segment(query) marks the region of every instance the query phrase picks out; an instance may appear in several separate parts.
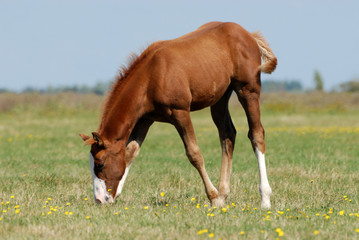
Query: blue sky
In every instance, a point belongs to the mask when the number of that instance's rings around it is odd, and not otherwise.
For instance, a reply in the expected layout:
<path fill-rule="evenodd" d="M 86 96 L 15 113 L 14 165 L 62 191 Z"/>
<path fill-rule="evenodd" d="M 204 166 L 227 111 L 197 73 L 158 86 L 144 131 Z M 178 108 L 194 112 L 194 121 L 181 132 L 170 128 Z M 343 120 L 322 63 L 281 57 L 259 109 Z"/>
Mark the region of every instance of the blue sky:
<path fill-rule="evenodd" d="M 129 53 L 134 52 L 138 53 L 149 44 L 157 40 L 172 39 L 194 30 L 204 23 L 211 21 L 230 21 L 238 23 L 250 31 L 261 30 L 278 59 L 278 69 L 271 75 L 263 75 L 261 79 L 290 80 L 299 80 L 306 88 L 313 87 L 313 70 L 318 69 L 324 80 L 325 89 L 329 90 L 341 83 L 359 76 L 359 1 L 351 0 L 338 1 L 322 0 L 310 1 L 302 0 L 245 1 L 209 1 L 196 0 L 166 1 L 62 0 L 0 0 L 0 88 L 19 90 L 29 86 L 40 88 L 51 86 L 79 85 L 86 84 L 91 86 L 98 82 L 111 80 L 116 74 L 121 64 L 124 64 Z"/>

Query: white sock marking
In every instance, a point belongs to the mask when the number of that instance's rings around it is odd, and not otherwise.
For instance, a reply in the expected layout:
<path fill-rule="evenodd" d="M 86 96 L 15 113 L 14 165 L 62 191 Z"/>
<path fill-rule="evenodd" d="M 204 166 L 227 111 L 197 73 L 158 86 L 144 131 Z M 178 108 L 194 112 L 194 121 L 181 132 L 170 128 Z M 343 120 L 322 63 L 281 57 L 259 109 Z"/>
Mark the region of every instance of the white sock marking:
<path fill-rule="evenodd" d="M 258 163 L 260 180 L 259 188 L 261 196 L 262 204 L 261 202 L 261 207 L 263 208 L 267 208 L 267 209 L 271 207 L 270 200 L 270 196 L 272 192 L 269 182 L 267 177 L 265 160 L 265 156 L 260 150 L 256 148 L 255 151 Z"/>
<path fill-rule="evenodd" d="M 125 170 L 124 175 L 123 174 L 122 178 L 119 183 L 116 193 L 115 197 L 118 197 L 121 193 L 125 182 L 129 171 L 131 166 L 131 164 L 127 166 Z"/>

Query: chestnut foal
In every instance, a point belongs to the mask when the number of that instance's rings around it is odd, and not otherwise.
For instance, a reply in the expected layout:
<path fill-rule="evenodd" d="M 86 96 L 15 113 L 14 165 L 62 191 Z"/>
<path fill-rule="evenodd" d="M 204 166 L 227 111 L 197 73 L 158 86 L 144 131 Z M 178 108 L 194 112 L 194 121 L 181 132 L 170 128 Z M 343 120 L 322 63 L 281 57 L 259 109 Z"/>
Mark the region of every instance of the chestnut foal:
<path fill-rule="evenodd" d="M 276 69 L 277 61 L 263 36 L 258 33 L 249 33 L 239 25 L 234 23 L 211 22 L 202 26 L 195 31 L 173 40 L 154 42 L 139 56 L 134 56 L 128 67 L 124 67 L 107 100 L 98 132 L 93 132 L 92 137 L 80 134 L 85 143 L 91 146 L 90 161 L 94 190 L 94 198 L 97 203 L 111 203 L 121 192 L 132 162 L 137 156 L 150 126 L 156 121 L 167 122 L 174 125 L 182 139 L 190 162 L 198 171 L 203 181 L 207 196 L 213 205 L 222 206 L 230 191 L 230 179 L 233 151 L 235 143 L 236 131 L 231 119 L 228 109 L 228 101 L 234 90 L 246 113 L 249 127 L 248 135 L 258 161 L 260 181 L 261 208 L 270 208 L 270 201 L 271 189 L 266 175 L 264 130 L 260 120 L 260 95 L 261 85 L 260 72 L 271 73 Z M 201 109 L 211 107 L 212 118 L 218 129 L 222 151 L 222 163 L 219 187 L 217 191 L 207 174 L 203 157 L 198 146 L 189 112 Z"/>

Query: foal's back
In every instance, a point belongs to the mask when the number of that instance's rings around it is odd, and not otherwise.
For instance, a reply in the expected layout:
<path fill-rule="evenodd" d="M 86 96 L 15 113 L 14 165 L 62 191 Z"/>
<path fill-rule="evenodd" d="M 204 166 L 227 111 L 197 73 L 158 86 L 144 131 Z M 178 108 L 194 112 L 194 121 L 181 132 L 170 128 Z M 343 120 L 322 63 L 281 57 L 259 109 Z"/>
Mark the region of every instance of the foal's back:
<path fill-rule="evenodd" d="M 248 74 L 255 76 L 258 72 L 258 67 L 260 64 L 260 54 L 258 46 L 254 38 L 238 24 L 232 23 L 211 22 L 204 25 L 195 31 L 173 40 L 163 41 L 152 44 L 147 50 L 152 51 L 151 56 L 148 61 L 147 68 L 150 77 L 149 88 L 149 95 L 153 96 L 156 102 L 164 105 L 182 109 L 186 109 L 195 110 L 210 106 L 217 102 L 222 96 L 228 88 L 233 79 L 242 81 L 246 81 Z"/>

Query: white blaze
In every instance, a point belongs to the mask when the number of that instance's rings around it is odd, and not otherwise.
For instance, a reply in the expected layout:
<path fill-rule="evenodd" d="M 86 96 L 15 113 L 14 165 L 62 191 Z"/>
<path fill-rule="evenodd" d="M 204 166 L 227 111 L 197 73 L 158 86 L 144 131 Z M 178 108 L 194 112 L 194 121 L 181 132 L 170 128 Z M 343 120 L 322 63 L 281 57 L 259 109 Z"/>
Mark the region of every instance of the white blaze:
<path fill-rule="evenodd" d="M 94 172 L 94 159 L 91 153 L 90 152 L 89 163 L 90 161 L 90 166 L 93 182 L 93 189 L 94 199 L 96 202 L 96 199 L 100 201 L 101 201 L 101 203 L 113 202 L 113 199 L 107 191 L 105 183 L 105 181 L 97 177 Z"/>
<path fill-rule="evenodd" d="M 267 176 L 265 160 L 265 155 L 257 148 L 256 147 L 255 152 L 258 162 L 260 181 L 259 188 L 261 196 L 261 201 L 262 199 L 261 206 L 263 208 L 268 209 L 271 207 L 270 200 L 270 196 L 272 192 Z"/>

